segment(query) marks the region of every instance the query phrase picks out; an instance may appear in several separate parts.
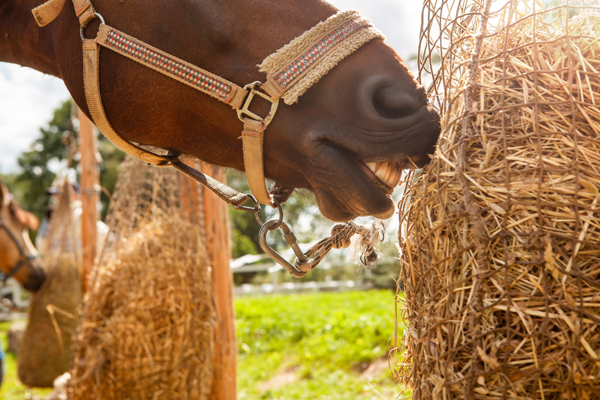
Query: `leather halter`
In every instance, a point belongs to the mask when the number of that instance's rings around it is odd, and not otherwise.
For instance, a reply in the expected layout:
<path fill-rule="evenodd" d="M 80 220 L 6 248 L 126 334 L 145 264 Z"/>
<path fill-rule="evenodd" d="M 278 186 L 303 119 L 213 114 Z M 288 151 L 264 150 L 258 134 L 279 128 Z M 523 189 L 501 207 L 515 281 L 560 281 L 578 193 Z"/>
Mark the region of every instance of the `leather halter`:
<path fill-rule="evenodd" d="M 288 105 L 295 103 L 302 94 L 343 59 L 369 41 L 376 38 L 384 39 L 384 35 L 356 11 L 351 10 L 338 13 L 315 26 L 264 60 L 259 69 L 267 74 L 266 82 L 254 82 L 241 87 L 219 76 L 169 54 L 106 24 L 101 15 L 97 13 L 89 0 L 72 0 L 80 25 L 80 35 L 83 42 L 83 70 L 85 94 L 89 110 L 96 125 L 109 140 L 123 151 L 144 161 L 159 166 L 172 166 L 200 183 L 215 193 L 219 198 L 236 208 L 257 213 L 260 209 L 260 203 L 279 208 L 280 219 L 260 223 L 261 247 L 295 277 L 301 277 L 316 266 L 330 249 L 337 246 L 347 246 L 352 234 L 367 234 L 352 222 L 334 226 L 331 236 L 322 240 L 304 254 L 297 245 L 296 240 L 288 226 L 282 222 L 282 209 L 266 188 L 264 171 L 263 146 L 265 130 L 275 115 L 281 98 Z M 108 120 L 101 99 L 99 79 L 99 64 L 100 47 L 106 48 L 228 104 L 236 110 L 238 117 L 243 123 L 242 135 L 244 164 L 249 186 L 254 196 L 241 193 L 209 177 L 180 160 L 181 154 L 159 154 L 142 145 L 130 142 L 116 132 Z M 298 257 L 293 266 L 279 256 L 266 242 L 267 232 L 280 228 L 284 231 L 284 236 Z M 32 10 L 38 26 L 44 26 L 53 21 L 60 13 L 66 0 L 50 0 Z M 262 117 L 250 111 L 250 106 L 256 95 L 272 103 L 268 116 Z M 85 39 L 83 32 L 88 23 L 96 17 L 102 21 L 95 39 Z M 254 204 L 249 207 L 242 206 L 249 198 Z"/>
<path fill-rule="evenodd" d="M 21 257 L 19 261 L 15 265 L 8 274 L 5 275 L 2 281 L 3 283 L 12 277 L 24 266 L 26 262 L 40 257 L 40 254 L 32 255 L 26 255 L 25 251 L 16 238 L 10 230 L 4 223 L 1 219 L 0 221 L 0 230 L 4 230 L 8 235 L 17 248 Z"/>
<path fill-rule="evenodd" d="M 105 24 L 104 20 L 94 9 L 90 0 L 72 0 L 80 22 L 83 45 L 84 71 L 84 82 L 87 102 L 94 121 L 104 135 L 122 150 L 146 162 L 160 166 L 173 166 L 215 192 L 221 199 L 238 208 L 249 198 L 264 204 L 276 205 L 265 185 L 263 154 L 264 131 L 274 117 L 280 97 L 288 104 L 294 103 L 298 97 L 342 59 L 370 40 L 383 35 L 356 11 L 341 12 L 320 23 L 264 61 L 261 70 L 268 72 L 267 79 L 264 83 L 256 82 L 241 87 L 218 76 L 175 57 Z M 180 154 L 158 154 L 125 139 L 113 129 L 105 114 L 101 99 L 99 83 L 99 50 L 100 46 L 114 51 L 128 58 L 230 105 L 237 111 L 238 117 L 244 124 L 242 135 L 245 170 L 250 188 L 256 199 L 251 196 L 242 194 L 188 166 L 178 159 Z M 44 26 L 54 20 L 62 10 L 65 0 L 49 0 L 32 11 L 39 26 Z M 265 118 L 249 112 L 250 105 L 255 95 L 271 102 L 271 110 Z M 84 39 L 83 31 L 89 22 L 98 16 L 102 23 L 95 39 Z M 285 56 L 282 61 L 278 53 Z M 255 211 L 256 207 L 249 209 Z"/>

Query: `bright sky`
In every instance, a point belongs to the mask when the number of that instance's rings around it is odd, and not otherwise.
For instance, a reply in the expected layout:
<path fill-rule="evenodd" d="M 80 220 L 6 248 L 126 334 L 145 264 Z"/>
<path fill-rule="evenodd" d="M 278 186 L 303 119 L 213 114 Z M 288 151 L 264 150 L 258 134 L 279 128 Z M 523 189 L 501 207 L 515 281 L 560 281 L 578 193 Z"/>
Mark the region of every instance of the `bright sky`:
<path fill-rule="evenodd" d="M 33 141 L 39 136 L 39 128 L 45 125 L 51 119 L 53 111 L 62 102 L 69 98 L 69 94 L 61 80 L 40 73 L 31 69 L 7 63 L 0 63 L 0 173 L 14 172 L 17 167 L 16 160 L 21 152 L 28 149 Z M 332 0 L 328 0 L 341 10 L 356 9 L 369 19 L 386 35 L 388 43 L 405 59 L 417 52 L 422 0 Z"/>

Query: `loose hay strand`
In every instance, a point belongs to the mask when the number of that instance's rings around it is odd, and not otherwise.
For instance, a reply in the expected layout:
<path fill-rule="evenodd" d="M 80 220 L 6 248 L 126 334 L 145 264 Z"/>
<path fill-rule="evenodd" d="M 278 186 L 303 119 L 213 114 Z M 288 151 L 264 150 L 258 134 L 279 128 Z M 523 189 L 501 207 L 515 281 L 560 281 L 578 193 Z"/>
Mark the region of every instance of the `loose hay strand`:
<path fill-rule="evenodd" d="M 414 399 L 600 399 L 600 235 L 599 191 L 600 187 L 600 110 L 596 104 L 600 96 L 600 16 L 573 1 L 551 6 L 538 1 L 504 0 L 466 1 L 425 0 L 419 62 L 420 78 L 433 81 L 429 90 L 442 116 L 442 133 L 432 162 L 419 176 L 409 180 L 407 195 L 400 206 L 402 279 L 406 289 L 403 314 L 408 326 L 404 341 L 404 358 L 395 371 L 412 390 Z"/>

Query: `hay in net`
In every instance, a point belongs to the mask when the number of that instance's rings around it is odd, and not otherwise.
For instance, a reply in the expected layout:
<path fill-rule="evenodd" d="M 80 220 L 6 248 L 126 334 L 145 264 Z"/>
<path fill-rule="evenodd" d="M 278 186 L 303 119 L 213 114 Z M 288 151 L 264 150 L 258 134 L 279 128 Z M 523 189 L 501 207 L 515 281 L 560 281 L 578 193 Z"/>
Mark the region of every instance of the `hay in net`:
<path fill-rule="evenodd" d="M 49 233 L 42 250 L 44 271 L 46 278 L 41 288 L 32 295 L 26 328 L 21 339 L 18 355 L 18 377 L 25 385 L 39 387 L 52 387 L 55 378 L 70 370 L 73 354 L 74 337 L 79 323 L 79 308 L 82 298 L 82 288 L 78 239 L 72 232 L 76 232 L 73 222 L 72 193 L 71 185 L 66 181 L 62 188 L 61 195 L 49 227 Z"/>
<path fill-rule="evenodd" d="M 401 248 L 402 278 L 406 289 L 403 316 L 408 326 L 404 340 L 405 352 L 396 372 L 412 391 L 414 399 L 599 399 L 600 391 L 600 20 L 588 3 L 503 0 L 463 1 L 425 0 L 419 75 L 430 74 L 433 82 L 429 90 L 442 115 L 442 133 L 432 162 L 421 174 L 413 177 L 401 208 Z"/>
<path fill-rule="evenodd" d="M 211 285 L 199 223 L 192 224 L 190 220 L 200 221 L 201 209 L 182 197 L 182 191 L 191 189 L 186 178 L 173 169 L 153 167 L 133 159 L 124 162 L 108 220 L 110 231 L 106 247 L 95 270 L 90 291 L 86 294 L 82 325 L 77 341 L 76 354 L 70 387 L 72 399 L 207 399 L 212 382 L 213 336 L 215 320 Z M 199 190 L 194 182 L 192 190 Z"/>

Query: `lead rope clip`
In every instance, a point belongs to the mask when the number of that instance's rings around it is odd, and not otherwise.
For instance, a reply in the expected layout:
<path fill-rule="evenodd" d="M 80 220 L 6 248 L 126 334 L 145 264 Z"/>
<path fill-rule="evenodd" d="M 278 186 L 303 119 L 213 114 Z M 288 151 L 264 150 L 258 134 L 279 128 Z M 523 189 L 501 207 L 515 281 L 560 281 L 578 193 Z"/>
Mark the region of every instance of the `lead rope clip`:
<path fill-rule="evenodd" d="M 281 207 L 277 202 L 276 206 L 279 211 L 279 218 L 269 220 L 263 224 L 256 212 L 255 218 L 261 227 L 259 234 L 259 244 L 263 251 L 292 275 L 297 278 L 303 278 L 310 271 L 316 267 L 332 249 L 348 248 L 351 243 L 351 239 L 354 235 L 358 234 L 365 237 L 371 233 L 369 229 L 358 225 L 352 222 L 337 224 L 332 228 L 330 236 L 319 241 L 306 252 L 302 251 L 292 230 L 283 220 L 283 212 Z M 279 228 L 282 230 L 284 239 L 292 249 L 297 258 L 293 265 L 284 258 L 267 243 L 267 238 L 268 232 Z M 375 248 L 371 248 L 370 251 L 376 254 Z"/>

